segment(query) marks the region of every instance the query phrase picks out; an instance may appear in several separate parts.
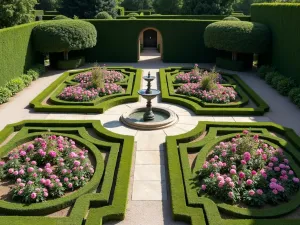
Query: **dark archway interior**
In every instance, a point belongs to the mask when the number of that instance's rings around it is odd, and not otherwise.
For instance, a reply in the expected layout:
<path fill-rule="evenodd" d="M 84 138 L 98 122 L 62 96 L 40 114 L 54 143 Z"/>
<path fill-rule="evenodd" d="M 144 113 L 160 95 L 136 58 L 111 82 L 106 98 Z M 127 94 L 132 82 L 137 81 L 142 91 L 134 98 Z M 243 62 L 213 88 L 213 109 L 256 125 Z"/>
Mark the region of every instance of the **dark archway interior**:
<path fill-rule="evenodd" d="M 143 47 L 147 47 L 156 48 L 157 46 L 157 32 L 155 30 L 151 29 L 144 31 L 143 36 Z"/>

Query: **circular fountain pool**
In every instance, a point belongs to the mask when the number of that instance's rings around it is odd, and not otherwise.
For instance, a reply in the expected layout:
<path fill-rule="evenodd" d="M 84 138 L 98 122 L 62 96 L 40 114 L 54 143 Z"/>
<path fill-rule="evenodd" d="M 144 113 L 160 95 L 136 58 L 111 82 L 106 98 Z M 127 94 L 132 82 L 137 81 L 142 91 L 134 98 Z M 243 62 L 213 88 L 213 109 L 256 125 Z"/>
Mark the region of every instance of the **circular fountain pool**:
<path fill-rule="evenodd" d="M 165 128 L 171 126 L 177 122 L 178 120 L 178 116 L 171 110 L 164 108 L 153 107 L 152 110 L 155 116 L 153 120 L 151 120 L 145 121 L 143 117 L 147 109 L 145 108 L 138 108 L 134 109 L 131 111 L 123 114 L 120 119 L 124 124 L 132 128 L 143 130 L 153 130 Z"/>

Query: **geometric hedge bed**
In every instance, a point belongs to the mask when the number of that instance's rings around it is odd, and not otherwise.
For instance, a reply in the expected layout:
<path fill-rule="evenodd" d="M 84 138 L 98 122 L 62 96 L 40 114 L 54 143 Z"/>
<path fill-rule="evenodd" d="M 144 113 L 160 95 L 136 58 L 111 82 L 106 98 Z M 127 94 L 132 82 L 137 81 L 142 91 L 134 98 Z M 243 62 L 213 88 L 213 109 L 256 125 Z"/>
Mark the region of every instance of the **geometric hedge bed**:
<path fill-rule="evenodd" d="M 73 81 L 74 77 L 79 73 L 84 72 L 91 70 L 91 68 L 87 69 L 74 71 L 70 71 L 66 72 L 55 81 L 33 100 L 30 102 L 30 106 L 36 111 L 41 112 L 62 112 L 85 113 L 102 113 L 106 110 L 117 105 L 132 102 L 137 102 L 139 98 L 137 91 L 140 89 L 141 79 L 142 70 L 131 67 L 108 67 L 107 70 L 114 70 L 123 74 L 124 80 L 120 82 L 115 82 L 120 86 L 125 89 L 125 93 L 114 94 L 100 97 L 92 101 L 84 102 L 78 102 L 66 101 L 58 99 L 57 97 L 63 90 L 66 86 L 70 86 L 79 84 Z"/>
<path fill-rule="evenodd" d="M 200 115 L 262 115 L 269 110 L 269 107 L 263 99 L 258 95 L 243 81 L 236 75 L 230 74 L 220 73 L 225 81 L 225 84 L 221 84 L 226 87 L 233 87 L 238 94 L 239 99 L 237 102 L 233 102 L 226 104 L 208 103 L 203 101 L 198 98 L 191 96 L 182 95 L 175 92 L 176 88 L 182 85 L 174 82 L 177 75 L 182 72 L 187 72 L 191 71 L 191 68 L 177 67 L 168 67 L 170 68 L 160 69 L 160 80 L 162 95 L 162 102 L 168 102 L 184 106 L 192 110 L 195 114 Z M 250 98 L 253 105 L 249 106 L 248 105 L 250 102 Z"/>
<path fill-rule="evenodd" d="M 132 157 L 134 145 L 134 141 L 133 137 L 115 134 L 105 129 L 99 121 L 69 121 L 51 120 L 47 121 L 43 120 L 28 120 L 17 123 L 8 125 L 0 132 L 0 158 L 4 156 L 12 149 L 22 144 L 32 140 L 37 136 L 45 133 L 65 136 L 73 139 L 82 146 L 86 147 L 93 156 L 96 162 L 94 175 L 87 184 L 71 194 L 59 198 L 38 203 L 27 204 L 7 202 L 0 199 L 0 207 L 1 213 L 0 220 L 0 224 L 21 225 L 25 224 L 40 225 L 79 225 L 84 224 L 89 225 L 102 224 L 102 221 L 109 220 L 123 220 L 126 207 Z M 63 217 L 45 217 L 45 215 L 56 212 L 72 205 L 70 215 Z M 11 138 L 6 144 L 5 140 Z"/>
<path fill-rule="evenodd" d="M 169 173 L 172 208 L 174 219 L 188 222 L 194 225 L 204 224 L 211 225 L 262 225 L 266 224 L 271 225 L 293 225 L 300 224 L 300 217 L 294 219 L 295 215 L 289 215 L 300 206 L 300 190 L 288 201 L 275 206 L 264 208 L 242 208 L 219 201 L 214 201 L 207 197 L 198 195 L 197 175 L 197 171 L 202 167 L 207 155 L 216 144 L 223 141 L 229 140 L 239 134 L 244 130 L 249 130 L 251 135 L 258 134 L 260 138 L 270 145 L 282 148 L 291 165 L 294 170 L 296 175 L 300 176 L 300 171 L 299 167 L 300 163 L 300 139 L 292 129 L 286 128 L 274 123 L 268 122 L 245 123 L 217 122 L 199 122 L 196 128 L 185 134 L 174 136 L 170 136 L 166 138 L 168 167 Z"/>

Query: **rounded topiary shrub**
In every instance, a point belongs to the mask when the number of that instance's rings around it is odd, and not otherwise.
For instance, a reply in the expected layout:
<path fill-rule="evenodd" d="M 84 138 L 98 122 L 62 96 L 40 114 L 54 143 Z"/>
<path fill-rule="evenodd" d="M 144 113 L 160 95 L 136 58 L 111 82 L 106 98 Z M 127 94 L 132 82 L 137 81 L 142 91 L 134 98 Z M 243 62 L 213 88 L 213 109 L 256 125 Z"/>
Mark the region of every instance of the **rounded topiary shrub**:
<path fill-rule="evenodd" d="M 126 16 L 136 17 L 134 16 L 139 16 L 139 14 L 137 13 L 130 13 Z"/>
<path fill-rule="evenodd" d="M 236 17 L 232 16 L 227 16 L 229 17 L 226 17 L 222 20 L 229 21 L 240 21 L 240 19 Z"/>
<path fill-rule="evenodd" d="M 12 93 L 8 88 L 4 87 L 0 87 L 0 104 L 2 104 L 6 102 L 8 102 L 9 99 L 12 95 Z"/>
<path fill-rule="evenodd" d="M 271 37 L 270 31 L 267 26 L 259 23 L 255 23 L 242 21 L 221 21 L 210 24 L 206 28 L 204 34 L 204 40 L 207 47 L 233 52 L 240 53 L 264 53 L 268 51 L 270 43 Z"/>
<path fill-rule="evenodd" d="M 264 65 L 262 66 L 258 69 L 258 74 L 261 79 L 265 79 L 266 74 L 270 72 L 275 72 L 276 70 L 275 68 L 270 66 Z"/>
<path fill-rule="evenodd" d="M 7 83 L 5 87 L 9 89 L 11 91 L 12 95 L 14 95 L 18 92 L 24 89 L 25 87 L 25 85 L 22 79 L 20 77 L 18 78 L 13 79 Z"/>
<path fill-rule="evenodd" d="M 25 75 L 21 75 L 20 77 L 23 81 L 26 87 L 28 87 L 31 83 L 33 79 L 31 76 L 24 74 Z"/>
<path fill-rule="evenodd" d="M 277 75 L 279 76 L 275 76 L 272 78 L 271 85 L 273 88 L 276 88 L 278 83 L 282 80 L 286 78 L 282 75 Z"/>
<path fill-rule="evenodd" d="M 277 84 L 276 88 L 281 95 L 287 96 L 289 94 L 290 90 L 296 87 L 297 87 L 297 85 L 295 81 L 290 78 L 285 77 L 285 78 L 280 80 Z"/>
<path fill-rule="evenodd" d="M 289 91 L 288 95 L 291 101 L 299 107 L 300 107 L 300 88 L 298 87 L 299 88 L 294 88 Z"/>
<path fill-rule="evenodd" d="M 132 20 L 136 20 L 138 18 L 134 17 L 129 17 L 128 19 Z"/>
<path fill-rule="evenodd" d="M 51 20 L 58 20 L 67 19 L 71 19 L 63 15 L 58 15 L 56 16 Z"/>
<path fill-rule="evenodd" d="M 95 19 L 113 19 L 112 16 L 107 13 L 108 12 L 102 11 L 104 12 L 99 12 L 95 17 Z"/>
<path fill-rule="evenodd" d="M 77 20 L 73 20 L 58 20 L 42 23 L 36 26 L 33 31 L 33 36 L 34 46 L 36 50 L 45 53 L 60 52 L 64 52 L 64 60 L 68 60 L 68 52 L 72 50 L 79 50 L 92 47 L 96 45 L 97 39 L 97 32 L 95 27 L 90 23 L 85 21 Z"/>
<path fill-rule="evenodd" d="M 266 83 L 270 85 L 272 84 L 272 81 L 275 77 L 280 76 L 278 77 L 282 76 L 280 73 L 276 72 L 270 72 L 266 74 L 265 79 Z"/>

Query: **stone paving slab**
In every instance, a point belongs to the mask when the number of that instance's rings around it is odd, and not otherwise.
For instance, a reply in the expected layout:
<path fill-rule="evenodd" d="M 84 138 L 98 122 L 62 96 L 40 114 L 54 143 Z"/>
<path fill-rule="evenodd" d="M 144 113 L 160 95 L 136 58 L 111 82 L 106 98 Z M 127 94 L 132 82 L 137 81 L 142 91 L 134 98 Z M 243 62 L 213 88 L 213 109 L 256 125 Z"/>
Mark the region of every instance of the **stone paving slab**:
<path fill-rule="evenodd" d="M 234 116 L 233 118 L 235 122 L 271 122 L 270 118 L 269 118 L 265 116 L 247 117 L 242 117 Z"/>
<path fill-rule="evenodd" d="M 134 201 L 148 200 L 146 201 L 163 200 L 167 200 L 167 194 L 166 181 L 139 181 L 135 180 L 133 184 L 133 188 L 132 199 Z"/>
<path fill-rule="evenodd" d="M 137 181 L 162 181 L 166 179 L 165 172 L 165 166 L 163 165 L 135 165 L 134 176 L 134 180 Z"/>
<path fill-rule="evenodd" d="M 135 134 L 135 139 L 137 142 L 137 151 L 144 150 L 159 150 L 163 149 L 163 145 L 165 142 L 166 135 L 163 130 L 158 130 L 154 131 L 138 131 L 136 135 Z"/>
<path fill-rule="evenodd" d="M 214 121 L 219 122 L 234 122 L 236 121 L 232 118 L 234 117 L 228 116 L 213 116 L 214 120 Z"/>
<path fill-rule="evenodd" d="M 165 160 L 164 155 L 162 151 L 137 151 L 136 153 L 136 157 L 135 164 L 138 165 L 163 165 L 165 164 Z"/>

